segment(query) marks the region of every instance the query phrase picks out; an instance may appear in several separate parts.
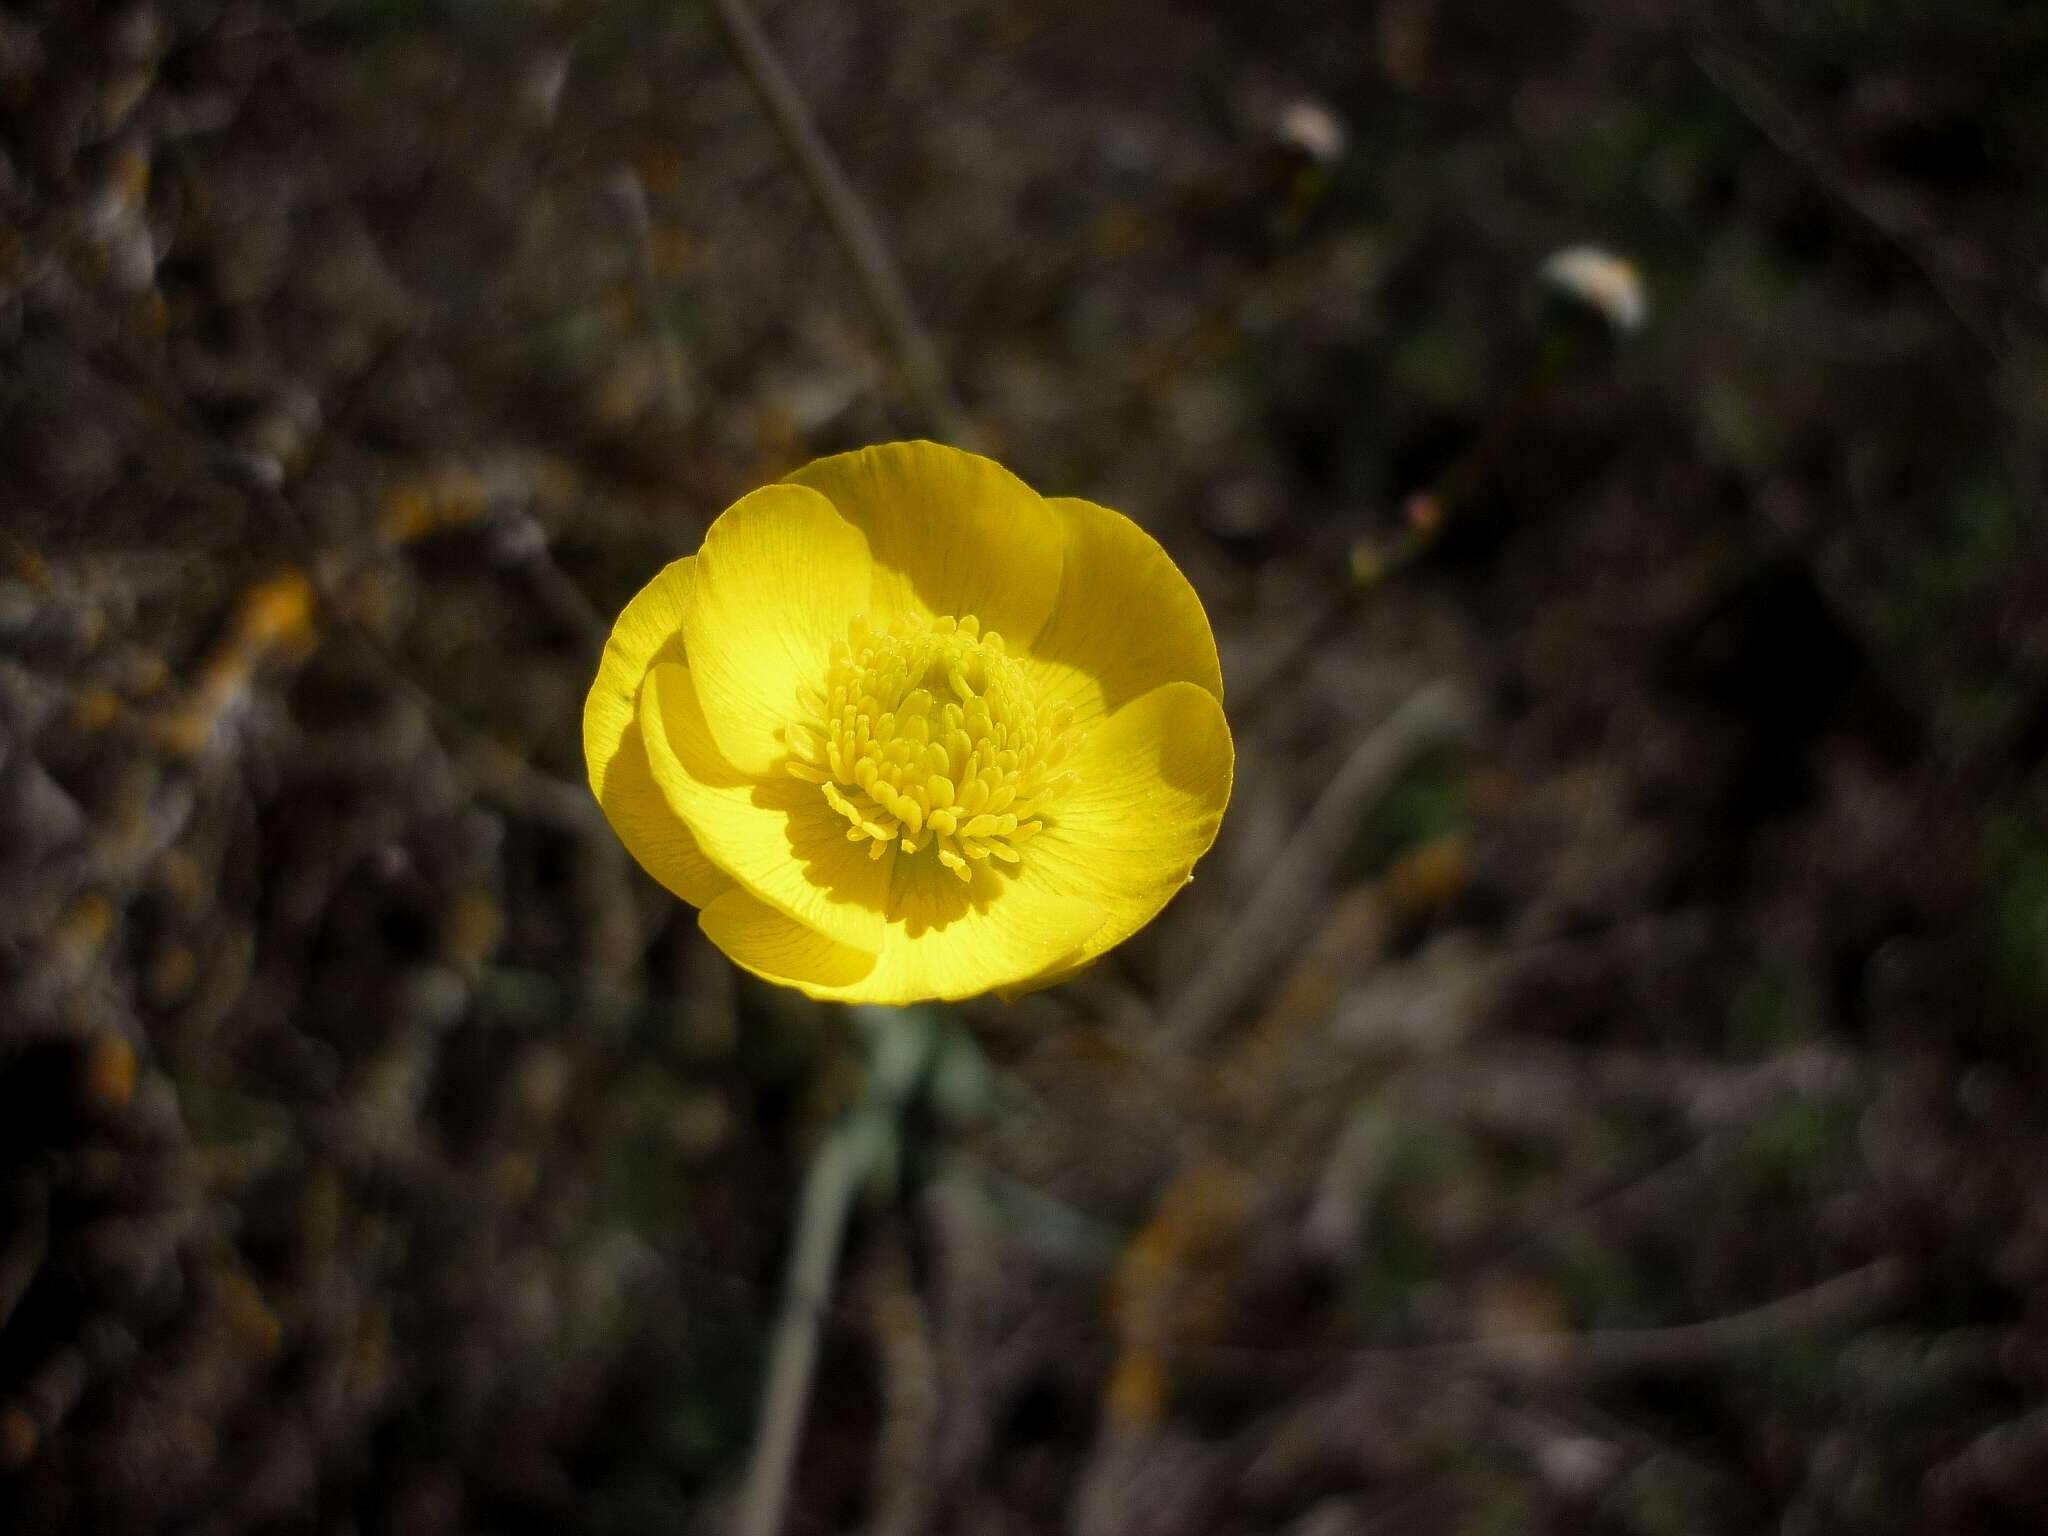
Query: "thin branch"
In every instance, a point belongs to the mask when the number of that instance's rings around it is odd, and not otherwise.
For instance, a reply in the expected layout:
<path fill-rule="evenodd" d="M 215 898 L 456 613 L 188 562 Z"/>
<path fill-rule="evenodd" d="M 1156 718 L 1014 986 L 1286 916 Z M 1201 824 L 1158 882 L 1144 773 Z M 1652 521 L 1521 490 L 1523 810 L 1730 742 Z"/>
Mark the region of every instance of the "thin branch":
<path fill-rule="evenodd" d="M 2010 1495 L 2038 1488 L 2039 1469 L 2048 1463 L 2048 1407 L 2041 1407 L 2020 1418 L 1997 1426 L 1975 1439 L 1960 1452 L 1937 1465 L 1927 1478 L 1926 1486 L 1947 1505 L 1965 1505 L 1973 1497 Z"/>
<path fill-rule="evenodd" d="M 882 1232 L 868 1273 L 872 1332 L 881 1376 L 882 1415 L 875 1445 L 872 1506 L 866 1536 L 914 1536 L 928 1525 L 935 1490 L 934 1441 L 940 1413 L 939 1361 L 926 1308 L 915 1287 L 902 1223 L 893 1223 Z"/>
<path fill-rule="evenodd" d="M 560 779 L 535 767 L 473 725 L 413 676 L 389 644 L 365 626 L 352 626 L 350 633 L 363 647 L 387 682 L 418 709 L 432 728 L 450 739 L 440 743 L 456 781 L 469 793 L 491 798 L 513 813 L 576 835 L 588 835 L 606 830 L 601 810 L 586 787 Z M 608 836 L 601 841 L 615 847 L 617 842 Z"/>
<path fill-rule="evenodd" d="M 641 309 L 654 339 L 661 376 L 663 405 L 670 419 L 679 421 L 689 415 L 690 403 L 681 350 L 672 319 L 664 305 L 653 257 L 653 225 L 645 187 L 639 175 L 629 165 L 616 171 L 609 189 L 634 249 L 635 276 Z"/>
<path fill-rule="evenodd" d="M 557 562 L 550 547 L 546 531 L 532 514 L 518 513 L 504 520 L 498 535 L 498 547 L 505 561 L 520 571 L 530 593 L 556 623 L 577 637 L 594 656 L 602 651 L 610 636 L 611 626 L 574 579 Z"/>
<path fill-rule="evenodd" d="M 1234 1014 L 1269 965 L 1286 949 L 1320 896 L 1363 815 L 1419 756 L 1467 737 L 1472 732 L 1474 711 L 1462 689 L 1441 681 L 1416 692 L 1367 735 L 1332 778 L 1223 940 L 1164 1012 L 1180 1049 L 1195 1049 Z"/>
<path fill-rule="evenodd" d="M 1718 50 L 1694 41 L 1686 51 L 1705 78 L 1770 144 L 1902 255 L 1920 274 L 1934 294 L 1968 336 L 1994 363 L 2003 364 L 2006 352 L 1995 325 L 1963 291 L 1941 262 L 1924 249 L 1921 236 L 1900 216 L 1863 188 L 1834 155 L 1804 132 L 1793 113 L 1774 98 L 1749 69 Z"/>
<path fill-rule="evenodd" d="M 0 1247 L 0 1329 L 4 1327 L 42 1267 L 47 1254 L 49 1230 L 48 1189 L 39 1177 L 26 1180 L 10 1214 L 13 1229 Z"/>
<path fill-rule="evenodd" d="M 917 314 L 909 292 L 890 255 L 878 225 L 835 160 L 802 99 L 744 0 L 711 0 L 729 48 L 810 189 L 869 300 L 911 392 L 933 429 L 955 443 L 970 444 L 974 434 L 950 386 L 936 347 Z"/>
<path fill-rule="evenodd" d="M 1508 1334 L 1444 1343 L 1357 1349 L 1337 1357 L 1357 1368 L 1459 1370 L 1525 1380 L 1598 1379 L 1711 1367 L 1730 1359 L 1754 1354 L 1781 1341 L 1830 1333 L 1871 1320 L 1893 1308 L 1907 1293 L 1910 1273 L 1903 1261 L 1889 1256 L 1760 1306 L 1701 1322 L 1654 1328 L 1577 1331 L 1563 1330 Z M 1212 1358 L 1297 1371 L 1307 1357 L 1332 1358 L 1329 1350 L 1261 1350 L 1221 1347 L 1200 1352 Z"/>
<path fill-rule="evenodd" d="M 1755 1308 L 1696 1323 L 1657 1328 L 1504 1336 L 1466 1346 L 1478 1365 L 1515 1375 L 1608 1377 L 1708 1366 L 1732 1357 L 1753 1353 L 1782 1340 L 1830 1332 L 1867 1320 L 1891 1308 L 1906 1291 L 1907 1269 L 1899 1259 L 1888 1257 Z"/>

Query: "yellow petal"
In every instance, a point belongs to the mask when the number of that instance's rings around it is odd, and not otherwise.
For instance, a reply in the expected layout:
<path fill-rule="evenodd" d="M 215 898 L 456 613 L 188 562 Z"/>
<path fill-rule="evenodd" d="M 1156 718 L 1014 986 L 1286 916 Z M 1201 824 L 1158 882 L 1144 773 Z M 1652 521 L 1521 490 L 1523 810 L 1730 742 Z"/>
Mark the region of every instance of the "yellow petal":
<path fill-rule="evenodd" d="M 653 774 L 674 813 L 688 823 L 706 857 L 764 903 L 843 945 L 872 952 L 883 945 L 883 915 L 895 851 L 879 860 L 868 858 L 868 843 L 848 841 L 846 823 L 830 811 L 815 786 L 779 773 L 762 778 L 740 772 L 718 754 L 694 685 L 694 668 L 666 662 L 652 670 L 640 694 L 640 721 Z"/>
<path fill-rule="evenodd" d="M 1025 656 L 1045 702 L 1067 702 L 1084 725 L 1164 683 L 1191 682 L 1222 701 L 1223 687 L 1216 646 L 1205 610 L 1188 580 L 1152 536 L 1123 514 L 1076 498 L 1048 498 L 1046 504 L 1064 525 L 1065 551 L 1060 591 L 1051 619 Z"/>
<path fill-rule="evenodd" d="M 870 565 L 866 540 L 822 495 L 802 487 L 776 484 L 748 494 L 715 520 L 696 559 L 694 592 L 683 620 L 694 687 L 720 756 L 743 773 L 764 776 L 776 768 L 788 750 L 782 734 L 791 721 L 811 713 L 799 703 L 799 690 L 819 686 L 826 674 L 833 643 L 845 640 L 850 622 L 868 609 Z"/>
<path fill-rule="evenodd" d="M 700 914 L 701 929 L 736 963 L 769 981 L 794 986 L 818 1000 L 896 1005 L 935 999 L 959 999 L 1021 983 L 1078 952 L 1104 919 L 1101 908 L 980 865 L 966 884 L 929 858 L 899 857 L 890 918 L 880 954 L 868 957 L 802 927 L 740 890 L 729 893 Z"/>
<path fill-rule="evenodd" d="M 1069 763 L 1077 780 L 1058 802 L 1054 814 L 1024 851 L 1020 881 L 1105 910 L 1105 922 L 1056 968 L 1061 974 L 1079 968 L 1142 929 L 1187 882 L 1193 865 L 1213 843 L 1231 792 L 1234 751 L 1221 705 L 1209 691 L 1180 680 L 1152 690 L 1096 724 Z"/>
<path fill-rule="evenodd" d="M 1063 533 L 1041 497 L 992 459 L 919 440 L 881 445 L 817 460 L 787 478 L 827 495 L 842 515 L 865 534 L 873 562 L 873 622 L 881 630 L 897 620 L 974 615 L 984 631 L 997 630 L 1014 651 L 1030 642 L 1044 626 L 1059 587 Z"/>
<path fill-rule="evenodd" d="M 642 682 L 656 661 L 684 659 L 682 623 L 693 588 L 693 557 L 670 563 L 630 601 L 613 628 L 584 707 L 583 735 L 590 788 L 622 843 L 647 872 L 679 898 L 701 907 L 729 888 L 732 882 L 703 856 L 690 829 L 673 813 L 652 776 L 636 710 Z"/>
<path fill-rule="evenodd" d="M 876 955 L 837 942 L 791 918 L 736 886 L 700 912 L 699 926 L 721 951 L 743 968 L 776 984 L 796 986 L 814 998 L 833 998 L 858 985 L 875 968 Z"/>

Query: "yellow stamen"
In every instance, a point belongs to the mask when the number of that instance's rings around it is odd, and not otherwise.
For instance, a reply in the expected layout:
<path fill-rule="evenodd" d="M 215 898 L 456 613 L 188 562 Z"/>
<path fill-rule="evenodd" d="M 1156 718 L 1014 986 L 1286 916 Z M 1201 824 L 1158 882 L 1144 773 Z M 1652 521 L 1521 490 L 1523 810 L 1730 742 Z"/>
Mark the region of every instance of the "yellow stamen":
<path fill-rule="evenodd" d="M 1008 655 L 1001 637 L 971 616 L 935 618 L 928 626 L 903 625 L 879 635 L 856 619 L 846 641 L 836 645 L 822 689 L 806 692 L 805 704 L 815 715 L 790 727 L 788 772 L 818 785 L 827 804 L 848 822 L 848 840 L 871 839 L 870 857 L 879 858 L 894 849 L 915 857 L 930 848 L 939 864 L 966 882 L 978 862 L 1020 863 L 1019 847 L 1041 830 L 1053 803 L 1075 778 L 1060 767 L 1080 741 L 1067 705 L 1041 706 L 1026 670 Z"/>

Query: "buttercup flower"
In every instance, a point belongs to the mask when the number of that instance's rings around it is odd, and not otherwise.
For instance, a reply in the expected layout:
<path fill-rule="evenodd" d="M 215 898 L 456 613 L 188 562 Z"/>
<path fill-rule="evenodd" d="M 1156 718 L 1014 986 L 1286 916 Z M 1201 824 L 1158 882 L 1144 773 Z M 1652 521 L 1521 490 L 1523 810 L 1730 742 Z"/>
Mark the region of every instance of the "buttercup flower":
<path fill-rule="evenodd" d="M 822 999 L 892 1004 L 1046 985 L 1075 971 L 1145 926 L 1185 882 L 1214 839 L 1230 793 L 1233 759 L 1214 638 L 1196 593 L 1155 541 L 1125 516 L 1079 499 L 1041 497 L 988 458 L 917 441 L 825 458 L 737 501 L 712 524 L 698 553 L 666 567 L 620 614 L 586 705 L 583 733 L 591 786 L 626 848 L 670 891 L 699 908 L 701 929 L 742 968 Z"/>

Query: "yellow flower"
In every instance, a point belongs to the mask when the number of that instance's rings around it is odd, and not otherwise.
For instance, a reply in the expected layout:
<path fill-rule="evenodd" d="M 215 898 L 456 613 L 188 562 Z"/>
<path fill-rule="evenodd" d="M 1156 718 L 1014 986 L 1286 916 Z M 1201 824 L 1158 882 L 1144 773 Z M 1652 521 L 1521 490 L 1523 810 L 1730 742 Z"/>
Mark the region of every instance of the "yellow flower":
<path fill-rule="evenodd" d="M 1044 986 L 1087 964 L 1154 918 L 1213 842 L 1229 796 L 1234 761 L 1213 634 L 1195 591 L 1154 540 L 1122 515 L 1076 498 L 1042 498 L 990 459 L 918 441 L 828 457 L 741 499 L 714 521 L 699 552 L 665 568 L 620 614 L 586 705 L 583 729 L 591 786 L 626 848 L 670 891 L 699 908 L 702 930 L 742 968 L 822 999 L 893 1004 Z"/>

